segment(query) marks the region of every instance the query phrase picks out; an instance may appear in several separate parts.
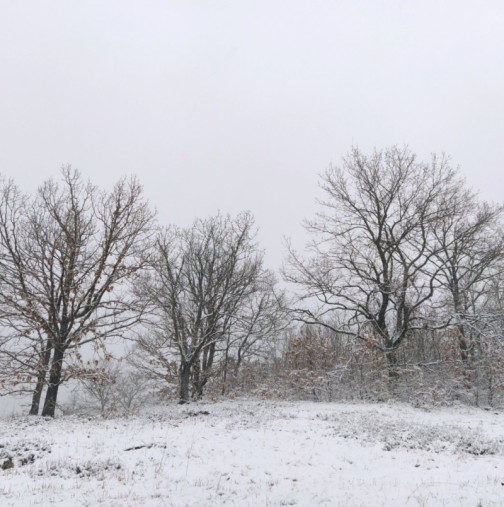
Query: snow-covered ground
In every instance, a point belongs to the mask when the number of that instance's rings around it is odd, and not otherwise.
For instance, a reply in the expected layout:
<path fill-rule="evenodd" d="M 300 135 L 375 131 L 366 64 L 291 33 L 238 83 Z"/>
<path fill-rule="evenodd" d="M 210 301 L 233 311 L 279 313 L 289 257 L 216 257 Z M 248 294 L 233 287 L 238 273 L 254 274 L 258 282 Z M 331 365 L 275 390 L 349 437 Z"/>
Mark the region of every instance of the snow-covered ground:
<path fill-rule="evenodd" d="M 403 405 L 321 404 L 302 402 L 246 401 L 227 401 L 150 409 L 142 416 L 108 419 L 71 416 L 48 420 L 42 418 L 14 417 L 0 421 L 0 463 L 7 467 L 11 456 L 13 467 L 0 471 L 0 505 L 27 506 L 119 506 L 304 505 L 378 506 L 459 505 L 477 506 L 504 505 L 504 413 L 466 408 L 422 410 Z"/>

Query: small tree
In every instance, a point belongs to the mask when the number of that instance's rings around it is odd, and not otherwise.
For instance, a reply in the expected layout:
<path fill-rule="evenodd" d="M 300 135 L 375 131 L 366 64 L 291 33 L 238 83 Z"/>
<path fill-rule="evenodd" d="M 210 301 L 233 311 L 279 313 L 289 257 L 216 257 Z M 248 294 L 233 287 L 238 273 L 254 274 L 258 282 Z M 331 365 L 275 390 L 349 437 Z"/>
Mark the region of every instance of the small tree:
<path fill-rule="evenodd" d="M 108 410 L 115 406 L 116 398 L 116 389 L 119 381 L 120 369 L 118 363 L 113 363 L 109 360 L 95 360 L 93 363 L 79 372 L 79 382 L 83 388 L 84 392 L 91 401 L 98 403 L 100 411 L 103 415 Z"/>
<path fill-rule="evenodd" d="M 65 167 L 62 172 L 62 182 L 46 181 L 34 197 L 23 195 L 11 181 L 3 182 L 0 189 L 0 324 L 5 332 L 2 351 L 15 363 L 15 368 L 25 373 L 25 381 L 35 376 L 36 382 L 30 414 L 37 414 L 43 387 L 48 384 L 42 415 L 54 416 L 59 386 L 66 378 L 63 367 L 65 356 L 84 344 L 122 335 L 140 320 L 145 306 L 128 288 L 146 262 L 144 256 L 153 228 L 153 216 L 142 196 L 141 185 L 133 178 L 120 180 L 109 194 L 83 181 L 78 171 Z"/>
<path fill-rule="evenodd" d="M 88 401 L 97 403 L 101 413 L 122 409 L 127 412 L 134 411 L 144 404 L 147 398 L 150 383 L 148 378 L 141 371 L 127 367 L 122 363 L 107 356 L 101 360 L 94 360 L 83 366 L 78 376 L 79 382 L 83 389 Z"/>
<path fill-rule="evenodd" d="M 141 406 L 145 404 L 149 396 L 149 388 L 152 386 L 149 380 L 141 371 L 128 369 L 123 369 L 120 374 L 116 384 L 115 397 L 117 406 L 128 412 L 138 410 Z"/>

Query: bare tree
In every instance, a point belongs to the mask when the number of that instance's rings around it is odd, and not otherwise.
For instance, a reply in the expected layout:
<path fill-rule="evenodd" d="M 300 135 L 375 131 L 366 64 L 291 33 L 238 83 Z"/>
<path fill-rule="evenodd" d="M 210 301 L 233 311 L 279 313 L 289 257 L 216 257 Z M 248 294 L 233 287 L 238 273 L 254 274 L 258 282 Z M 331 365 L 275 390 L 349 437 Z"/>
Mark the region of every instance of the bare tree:
<path fill-rule="evenodd" d="M 503 272 L 504 241 L 502 231 L 502 207 L 479 203 L 475 195 L 468 190 L 460 189 L 462 204 L 456 213 L 446 215 L 435 231 L 437 248 L 434 260 L 439 266 L 439 279 L 449 295 L 458 333 L 461 357 L 463 361 L 469 360 L 476 328 L 474 322 L 481 319 L 481 313 L 491 291 L 491 287 Z"/>
<path fill-rule="evenodd" d="M 121 360 L 118 361 L 107 355 L 102 360 L 96 359 L 82 365 L 78 378 L 86 396 L 88 402 L 97 404 L 101 414 L 121 409 L 128 412 L 138 409 L 147 400 L 150 381 L 140 371 L 125 367 Z"/>
<path fill-rule="evenodd" d="M 121 336 L 140 319 L 145 305 L 127 289 L 145 263 L 144 254 L 153 229 L 153 216 L 142 196 L 141 185 L 133 178 L 120 180 L 109 194 L 82 180 L 78 172 L 66 166 L 62 172 L 61 184 L 51 180 L 45 182 L 34 197 L 23 195 L 11 181 L 3 182 L 0 191 L 0 322 L 4 335 L 2 350 L 26 376 L 25 381 L 32 375 L 37 379 L 30 413 L 37 414 L 42 390 L 47 383 L 47 390 L 42 415 L 54 416 L 59 386 L 66 378 L 63 368 L 64 358 L 84 344 L 115 336 Z"/>
<path fill-rule="evenodd" d="M 155 307 L 158 318 L 154 326 L 155 330 L 152 335 L 146 334 L 140 342 L 145 351 L 150 351 L 159 364 L 170 365 L 174 351 L 178 357 L 180 365 L 180 404 L 190 400 L 190 385 L 192 377 L 194 397 L 201 396 L 205 385 L 209 379 L 220 346 L 227 340 L 240 342 L 242 352 L 258 339 L 264 340 L 271 339 L 274 326 L 266 321 L 275 319 L 274 281 L 270 272 L 263 268 L 262 256 L 254 242 L 254 222 L 251 214 L 243 213 L 234 218 L 220 215 L 203 220 L 196 220 L 192 227 L 185 229 L 169 227 L 158 237 L 156 258 L 152 265 L 153 274 L 144 281 L 143 292 Z"/>
<path fill-rule="evenodd" d="M 435 231 L 446 218 L 454 215 L 462 204 L 459 189 L 462 183 L 445 157 L 438 158 L 434 156 L 429 164 L 417 161 L 416 156 L 406 148 L 393 147 L 384 151 L 376 151 L 369 157 L 355 149 L 344 159 L 342 169 L 330 168 L 322 178 L 321 186 L 326 198 L 321 202 L 322 210 L 306 227 L 315 236 L 309 247 L 312 256 L 306 261 L 291 248 L 289 265 L 285 271 L 286 279 L 301 289 L 300 300 L 307 304 L 296 309 L 297 318 L 307 323 L 324 325 L 339 333 L 354 336 L 385 352 L 391 377 L 397 376 L 395 365 L 397 361 L 396 350 L 412 331 L 433 324 L 428 318 L 436 301 L 433 297 L 438 286 L 440 266 L 432 261 L 441 248 Z"/>
<path fill-rule="evenodd" d="M 128 412 L 135 411 L 145 404 L 148 399 L 149 389 L 152 385 L 150 381 L 141 371 L 128 369 L 123 369 L 120 374 L 116 384 L 115 397 L 117 406 Z"/>
<path fill-rule="evenodd" d="M 141 376 L 149 380 L 157 395 L 163 398 L 167 396 L 172 396 L 179 391 L 180 381 L 179 361 L 178 351 L 170 339 L 163 330 L 163 326 L 159 323 L 149 325 L 146 331 L 137 333 L 135 340 L 135 344 L 128 355 L 128 362 L 136 372 L 137 370 Z"/>
<path fill-rule="evenodd" d="M 82 369 L 78 377 L 79 382 L 90 401 L 98 403 L 100 412 L 103 414 L 108 410 L 115 406 L 117 385 L 119 381 L 120 369 L 118 363 L 113 363 L 109 360 L 94 360 L 92 364 Z"/>
<path fill-rule="evenodd" d="M 288 325 L 288 320 L 284 308 L 286 304 L 283 293 L 275 289 L 276 281 L 275 277 L 269 272 L 269 276 L 265 276 L 256 293 L 252 294 L 244 303 L 241 311 L 234 315 L 222 344 L 219 344 L 222 349 L 222 395 L 226 393 L 229 370 L 235 380 L 244 361 L 255 359 L 260 360 L 266 360 L 274 355 L 277 341 L 271 338 L 278 338 Z"/>

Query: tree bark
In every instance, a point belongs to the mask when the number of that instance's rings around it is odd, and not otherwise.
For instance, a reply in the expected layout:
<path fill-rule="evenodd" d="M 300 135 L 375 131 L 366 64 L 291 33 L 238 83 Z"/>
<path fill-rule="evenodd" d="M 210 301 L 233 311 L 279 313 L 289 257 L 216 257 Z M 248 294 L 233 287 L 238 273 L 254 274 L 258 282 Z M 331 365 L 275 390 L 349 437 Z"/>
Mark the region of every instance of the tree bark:
<path fill-rule="evenodd" d="M 190 379 L 191 368 L 191 364 L 186 362 L 182 362 L 180 369 L 180 385 L 179 400 L 179 404 L 189 403 L 190 399 L 189 391 Z"/>
<path fill-rule="evenodd" d="M 201 398 L 202 394 L 201 381 L 201 368 L 199 355 L 195 360 L 192 365 L 192 388 L 193 386 L 192 395 L 192 399 L 196 401 Z"/>
<path fill-rule="evenodd" d="M 44 404 L 42 412 L 42 416 L 54 417 L 56 405 L 58 390 L 61 383 L 63 358 L 64 354 L 63 346 L 59 345 L 54 348 L 54 353 L 50 371 L 49 382 Z"/>
<path fill-rule="evenodd" d="M 38 380 L 32 396 L 32 401 L 30 410 L 28 415 L 38 415 L 39 411 L 41 397 L 45 381 L 45 372 L 39 374 Z"/>

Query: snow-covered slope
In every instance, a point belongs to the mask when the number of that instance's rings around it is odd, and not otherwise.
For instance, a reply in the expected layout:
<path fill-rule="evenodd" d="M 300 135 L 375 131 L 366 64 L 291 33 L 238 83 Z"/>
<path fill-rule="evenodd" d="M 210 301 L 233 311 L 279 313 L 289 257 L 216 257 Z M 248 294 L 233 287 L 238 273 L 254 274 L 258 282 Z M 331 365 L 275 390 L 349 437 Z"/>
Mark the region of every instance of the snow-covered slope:
<path fill-rule="evenodd" d="M 305 505 L 377 506 L 430 505 L 504 505 L 504 414 L 467 408 L 423 410 L 401 405 L 318 404 L 302 402 L 229 401 L 212 404 L 200 403 L 182 407 L 174 405 L 150 410 L 142 416 L 116 419 L 61 417 L 54 420 L 20 417 L 0 421 L 0 462 L 6 470 L 0 470 L 0 506 L 82 506 L 103 505 L 108 506 Z"/>

